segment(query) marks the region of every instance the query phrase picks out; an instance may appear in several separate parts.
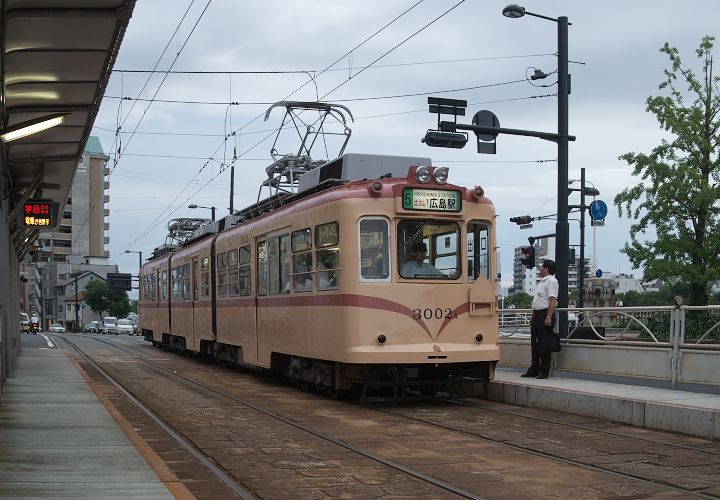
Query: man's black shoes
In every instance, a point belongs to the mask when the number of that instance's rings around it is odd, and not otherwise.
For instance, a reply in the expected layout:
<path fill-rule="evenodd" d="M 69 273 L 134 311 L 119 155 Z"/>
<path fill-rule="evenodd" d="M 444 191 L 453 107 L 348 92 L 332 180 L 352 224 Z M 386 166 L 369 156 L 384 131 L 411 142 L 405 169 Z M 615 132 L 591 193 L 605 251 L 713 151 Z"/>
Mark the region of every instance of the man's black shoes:
<path fill-rule="evenodd" d="M 534 373 L 525 372 L 527 373 L 521 374 L 522 379 L 523 378 L 532 378 L 537 377 L 537 374 L 532 374 Z"/>
<path fill-rule="evenodd" d="M 545 374 L 541 374 L 536 377 L 538 379 L 545 379 L 549 378 L 549 375 Z"/>

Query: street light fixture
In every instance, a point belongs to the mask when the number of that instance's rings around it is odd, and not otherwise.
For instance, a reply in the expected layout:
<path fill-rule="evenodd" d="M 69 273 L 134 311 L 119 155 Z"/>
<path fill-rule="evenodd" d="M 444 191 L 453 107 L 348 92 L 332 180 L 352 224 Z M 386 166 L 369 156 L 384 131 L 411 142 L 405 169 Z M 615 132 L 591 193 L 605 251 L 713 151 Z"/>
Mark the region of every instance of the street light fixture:
<path fill-rule="evenodd" d="M 139 266 L 138 275 L 139 277 L 141 266 L 142 268 L 142 251 L 125 250 L 125 253 L 138 253 L 139 257 Z"/>
<path fill-rule="evenodd" d="M 212 220 L 215 221 L 215 215 L 216 207 L 212 206 L 213 207 L 201 206 L 195 204 L 191 204 L 187 206 L 189 207 L 187 208 L 194 209 L 201 208 L 210 209 L 211 211 Z"/>
<path fill-rule="evenodd" d="M 558 27 L 558 130 L 557 135 L 558 157 L 557 205 L 556 242 L 557 280 L 561 284 L 558 295 L 558 304 L 562 307 L 567 306 L 568 292 L 569 241 L 568 206 L 568 143 L 569 139 L 568 130 L 568 100 L 570 79 L 568 69 L 568 19 L 565 15 L 556 19 L 527 11 L 524 7 L 514 4 L 505 7 L 502 12 L 505 17 L 512 18 L 519 18 L 526 15 L 540 18 L 556 22 Z M 562 312 L 559 316 L 558 330 L 562 336 L 567 331 L 567 314 Z"/>

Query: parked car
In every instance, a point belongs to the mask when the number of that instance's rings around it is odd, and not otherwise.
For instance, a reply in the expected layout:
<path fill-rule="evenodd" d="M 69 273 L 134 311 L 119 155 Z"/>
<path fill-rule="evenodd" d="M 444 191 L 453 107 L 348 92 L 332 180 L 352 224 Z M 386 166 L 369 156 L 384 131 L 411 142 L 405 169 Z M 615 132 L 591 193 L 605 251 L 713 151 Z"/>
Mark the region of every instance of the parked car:
<path fill-rule="evenodd" d="M 133 335 L 134 331 L 132 321 L 128 319 L 119 319 L 117 322 L 117 334 L 124 334 Z"/>
<path fill-rule="evenodd" d="M 56 323 L 49 326 L 49 332 L 52 333 L 65 333 L 65 330 L 64 326 Z"/>
<path fill-rule="evenodd" d="M 21 312 L 21 331 L 26 333 L 30 331 L 30 319 L 27 313 Z"/>
<path fill-rule="evenodd" d="M 83 332 L 88 333 L 97 333 L 99 321 L 92 321 L 88 323 L 86 323 L 83 327 Z"/>
<path fill-rule="evenodd" d="M 110 316 L 106 316 L 99 325 L 100 333 L 105 334 L 113 334 L 118 335 L 117 326 L 117 318 Z"/>

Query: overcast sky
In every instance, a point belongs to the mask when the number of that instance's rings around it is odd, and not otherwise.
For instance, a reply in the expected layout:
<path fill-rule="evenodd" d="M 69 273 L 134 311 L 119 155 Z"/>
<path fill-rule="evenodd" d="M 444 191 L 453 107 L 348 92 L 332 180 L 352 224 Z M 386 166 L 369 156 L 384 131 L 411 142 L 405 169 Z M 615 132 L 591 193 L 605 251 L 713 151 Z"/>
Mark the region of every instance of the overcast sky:
<path fill-rule="evenodd" d="M 467 186 L 482 185 L 499 212 L 497 233 L 504 283 L 511 284 L 513 247 L 526 244 L 529 235 L 554 232 L 554 221 L 537 222 L 532 230 L 519 230 L 508 218 L 528 214 L 536 216 L 556 213 L 557 149 L 553 143 L 522 137 L 499 137 L 496 155 L 479 155 L 471 142 L 462 150 L 430 148 L 420 142 L 425 130 L 434 126 L 436 117 L 427 113 L 427 95 L 366 100 L 358 99 L 419 93 L 468 100 L 468 120 L 481 108 L 493 111 L 505 127 L 553 132 L 557 131 L 557 101 L 554 96 L 522 99 L 556 93 L 556 86 L 537 88 L 524 80 L 528 69 L 556 70 L 557 30 L 555 22 L 531 17 L 510 20 L 500 15 L 506 1 L 468 0 L 363 71 L 366 66 L 456 4 L 457 0 L 425 0 L 324 74 L 318 73 L 418 1 L 299 0 L 240 2 L 229 0 L 178 1 L 138 0 L 114 69 L 119 70 L 147 70 L 218 71 L 315 71 L 316 79 L 288 98 L 290 93 L 310 80 L 305 73 L 251 74 L 175 74 L 150 76 L 146 73 L 113 72 L 94 130 L 110 159 L 110 260 L 124 272 L 137 272 L 137 255 L 123 253 L 127 249 L 143 251 L 144 258 L 165 239 L 165 222 L 174 217 L 209 217 L 210 211 L 186 209 L 189 203 L 217 207 L 219 217 L 229 212 L 230 171 L 217 174 L 237 150 L 235 209 L 255 202 L 274 136 L 261 142 L 283 117 L 277 109 L 266 123 L 259 118 L 268 107 L 265 103 L 286 99 L 336 101 L 350 108 L 355 118 L 347 152 L 429 156 L 435 165 L 450 166 L 450 182 Z M 570 179 L 579 178 L 581 166 L 610 208 L 605 227 L 596 229 L 598 267 L 606 271 L 638 273 L 620 251 L 629 234 L 629 220 L 617 216 L 612 200 L 625 186 L 637 182 L 618 156 L 629 151 L 648 152 L 664 136 L 653 116 L 645 111 L 645 98 L 657 94 L 668 58 L 658 50 L 666 41 L 678 48 L 685 63 L 698 68 L 694 51 L 705 34 L 716 35 L 719 17 L 717 0 L 683 2 L 650 0 L 594 2 L 537 0 L 523 3 L 527 10 L 552 17 L 570 17 L 569 52 L 571 61 L 570 132 L 578 140 L 570 145 Z M 281 153 L 295 151 L 297 144 L 287 132 L 276 146 Z M 571 245 L 579 242 L 579 223 L 570 221 Z M 236 105 L 169 103 L 163 100 L 240 103 Z M 588 222 L 586 256 L 592 256 L 592 231 Z M 495 86 L 447 93 L 434 92 L 489 85 Z M 119 97 L 153 99 L 157 102 L 125 101 Z M 225 143 L 224 136 L 232 130 L 237 133 Z M 334 144 L 328 144 L 329 156 L 334 156 Z M 113 151 L 123 151 L 116 164 Z M 573 194 L 570 203 L 579 203 L 579 195 Z M 537 83 L 555 83 L 553 76 Z"/>

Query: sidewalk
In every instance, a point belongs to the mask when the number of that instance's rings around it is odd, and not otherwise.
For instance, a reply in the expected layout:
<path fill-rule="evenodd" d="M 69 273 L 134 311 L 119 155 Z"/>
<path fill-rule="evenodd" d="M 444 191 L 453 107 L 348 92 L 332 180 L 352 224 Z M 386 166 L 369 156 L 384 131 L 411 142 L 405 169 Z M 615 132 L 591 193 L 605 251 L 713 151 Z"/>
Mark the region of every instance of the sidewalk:
<path fill-rule="evenodd" d="M 553 377 L 546 379 L 520 378 L 520 372 L 498 369 L 494 381 L 489 384 L 488 395 L 489 400 L 522 406 L 554 410 L 620 422 L 635 426 L 674 432 L 710 439 L 720 439 L 720 396 L 716 395 L 674 390 L 568 378 L 565 371 L 563 377 Z"/>
<path fill-rule="evenodd" d="M 0 400 L 0 498 L 32 497 L 37 498 L 122 498 L 165 499 L 174 498 L 94 393 L 65 353 L 54 345 L 55 341 L 52 337 L 22 335 L 23 345 L 17 368 L 8 380 Z"/>

